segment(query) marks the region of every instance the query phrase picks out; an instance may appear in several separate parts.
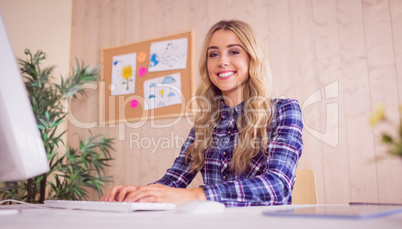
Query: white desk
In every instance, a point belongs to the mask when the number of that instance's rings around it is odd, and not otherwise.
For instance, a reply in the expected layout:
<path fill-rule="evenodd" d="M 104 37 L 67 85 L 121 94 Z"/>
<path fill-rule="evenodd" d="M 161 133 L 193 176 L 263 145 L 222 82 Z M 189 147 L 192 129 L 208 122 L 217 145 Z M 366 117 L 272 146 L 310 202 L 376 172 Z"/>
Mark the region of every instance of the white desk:
<path fill-rule="evenodd" d="M 85 228 L 109 229 L 136 228 L 155 228 L 194 229 L 198 228 L 207 229 L 217 228 L 221 229 L 230 228 L 254 229 L 261 228 L 286 229 L 286 228 L 297 229 L 305 228 L 312 229 L 316 228 L 319 229 L 349 229 L 365 229 L 369 228 L 378 229 L 402 229 L 402 214 L 398 214 L 374 219 L 360 220 L 312 218 L 286 217 L 279 217 L 265 216 L 261 213 L 266 210 L 291 208 L 292 206 L 249 207 L 247 208 L 228 208 L 222 213 L 210 215 L 185 215 L 172 211 L 145 212 L 115 213 L 75 210 L 47 209 L 40 209 L 23 206 L 6 206 L 9 208 L 17 208 L 21 210 L 18 214 L 4 215 L 0 215 L 0 229 L 14 229 L 27 228 L 31 229 L 62 228 L 74 229 Z M 0 209 L 6 207 L 0 205 Z"/>

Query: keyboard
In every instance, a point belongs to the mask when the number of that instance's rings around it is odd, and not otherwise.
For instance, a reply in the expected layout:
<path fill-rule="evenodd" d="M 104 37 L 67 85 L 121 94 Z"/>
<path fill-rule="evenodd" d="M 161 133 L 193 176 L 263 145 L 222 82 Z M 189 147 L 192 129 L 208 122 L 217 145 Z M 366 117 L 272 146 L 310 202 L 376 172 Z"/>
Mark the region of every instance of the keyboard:
<path fill-rule="evenodd" d="M 91 210 L 99 211 L 122 212 L 128 212 L 144 210 L 172 210 L 176 208 L 176 205 L 172 203 L 162 203 L 140 202 L 112 202 L 90 201 L 66 200 L 45 200 L 44 203 L 45 206 L 50 207 L 68 209 Z"/>

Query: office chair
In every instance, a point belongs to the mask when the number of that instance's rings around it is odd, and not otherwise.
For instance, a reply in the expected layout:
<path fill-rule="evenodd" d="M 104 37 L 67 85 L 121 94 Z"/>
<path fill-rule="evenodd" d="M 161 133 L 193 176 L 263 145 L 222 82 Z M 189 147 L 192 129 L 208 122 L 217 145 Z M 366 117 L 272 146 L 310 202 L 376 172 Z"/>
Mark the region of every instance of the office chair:
<path fill-rule="evenodd" d="M 317 199 L 316 180 L 314 171 L 310 169 L 301 169 L 296 171 L 296 181 L 293 189 L 292 196 L 292 204 L 317 204 Z"/>

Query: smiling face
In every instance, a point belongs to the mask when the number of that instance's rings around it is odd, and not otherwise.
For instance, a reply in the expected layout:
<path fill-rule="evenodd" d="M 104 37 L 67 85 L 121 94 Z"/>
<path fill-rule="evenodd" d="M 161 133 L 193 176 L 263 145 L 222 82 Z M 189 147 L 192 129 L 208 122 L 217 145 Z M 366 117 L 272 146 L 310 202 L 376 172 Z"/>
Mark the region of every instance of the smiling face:
<path fill-rule="evenodd" d="M 225 101 L 226 105 L 233 107 L 240 103 L 242 100 L 243 91 L 245 84 L 249 78 L 249 63 L 250 59 L 248 53 L 243 48 L 235 33 L 229 30 L 217 30 L 212 34 L 207 51 L 207 66 L 209 78 L 214 85 L 221 90 L 223 96 L 226 96 L 231 99 L 230 105 Z"/>

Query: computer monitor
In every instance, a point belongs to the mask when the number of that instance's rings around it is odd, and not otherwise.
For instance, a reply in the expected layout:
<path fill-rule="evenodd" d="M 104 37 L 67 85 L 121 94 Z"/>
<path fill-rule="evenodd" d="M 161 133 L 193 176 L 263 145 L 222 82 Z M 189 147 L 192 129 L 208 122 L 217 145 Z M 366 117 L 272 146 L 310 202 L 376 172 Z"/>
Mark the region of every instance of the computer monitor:
<path fill-rule="evenodd" d="M 1 12 L 0 13 L 0 181 L 11 181 L 27 179 L 47 172 L 49 168 L 47 157 L 44 147 L 34 116 L 32 109 L 24 83 L 6 31 Z"/>

